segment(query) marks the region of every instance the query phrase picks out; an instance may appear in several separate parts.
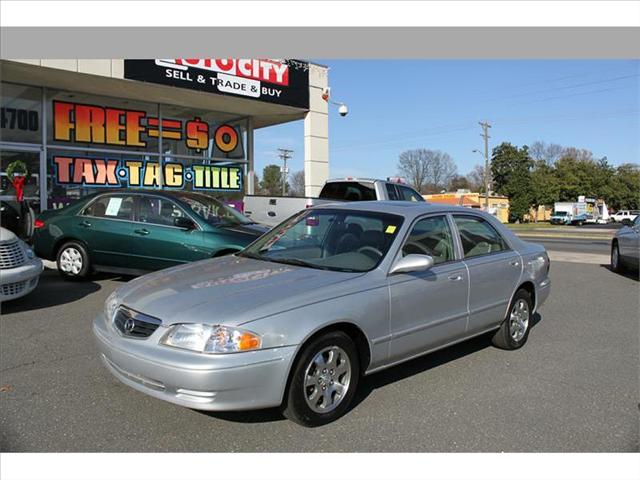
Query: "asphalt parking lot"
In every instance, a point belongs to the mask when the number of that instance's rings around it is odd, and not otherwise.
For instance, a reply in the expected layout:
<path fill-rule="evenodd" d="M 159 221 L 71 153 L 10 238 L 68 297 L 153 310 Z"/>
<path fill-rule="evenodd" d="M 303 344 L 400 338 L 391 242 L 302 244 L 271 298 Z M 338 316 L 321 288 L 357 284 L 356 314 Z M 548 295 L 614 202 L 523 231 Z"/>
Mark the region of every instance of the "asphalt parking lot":
<path fill-rule="evenodd" d="M 494 349 L 486 336 L 443 350 L 363 379 L 354 409 L 335 423 L 315 429 L 305 429 L 282 418 L 276 410 L 209 414 L 178 407 L 141 394 L 117 382 L 99 362 L 89 324 L 107 296 L 127 279 L 103 275 L 83 283 L 63 282 L 53 270 L 46 271 L 35 294 L 2 306 L 0 321 L 0 451 L 136 452 L 141 451 L 307 452 L 436 451 L 638 451 L 638 385 L 639 285 L 634 276 L 617 275 L 601 264 L 554 261 L 551 268 L 552 294 L 541 310 L 525 348 L 511 352 Z"/>

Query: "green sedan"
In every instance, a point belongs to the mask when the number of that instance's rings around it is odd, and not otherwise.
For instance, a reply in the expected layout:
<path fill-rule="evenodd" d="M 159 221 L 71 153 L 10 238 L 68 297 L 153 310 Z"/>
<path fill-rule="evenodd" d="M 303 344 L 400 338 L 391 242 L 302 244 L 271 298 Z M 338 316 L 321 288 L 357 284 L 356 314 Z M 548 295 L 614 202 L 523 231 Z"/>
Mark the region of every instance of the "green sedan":
<path fill-rule="evenodd" d="M 267 230 L 221 202 L 201 193 L 169 191 L 142 191 L 128 190 L 103 192 L 88 196 L 62 209 L 45 211 L 36 220 L 33 240 L 34 249 L 39 257 L 57 262 L 58 270 L 63 277 L 70 279 L 87 277 L 92 271 L 107 271 L 116 273 L 137 275 L 183 263 L 225 255 L 239 251 Z"/>

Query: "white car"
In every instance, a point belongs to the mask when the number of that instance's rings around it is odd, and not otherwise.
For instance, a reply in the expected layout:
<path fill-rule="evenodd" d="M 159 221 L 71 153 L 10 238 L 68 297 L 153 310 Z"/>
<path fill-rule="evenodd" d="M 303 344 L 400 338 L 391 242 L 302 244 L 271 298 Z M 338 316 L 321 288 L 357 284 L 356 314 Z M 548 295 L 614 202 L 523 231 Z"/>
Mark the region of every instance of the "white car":
<path fill-rule="evenodd" d="M 35 289 L 38 283 L 39 277 L 43 270 L 43 264 L 41 260 L 37 258 L 33 251 L 25 242 L 20 239 L 11 231 L 0 227 L 0 302 L 15 299 L 26 295 Z"/>
<path fill-rule="evenodd" d="M 621 223 L 626 223 L 631 224 L 640 213 L 640 211 L 636 210 L 621 210 L 610 216 L 614 222 Z"/>

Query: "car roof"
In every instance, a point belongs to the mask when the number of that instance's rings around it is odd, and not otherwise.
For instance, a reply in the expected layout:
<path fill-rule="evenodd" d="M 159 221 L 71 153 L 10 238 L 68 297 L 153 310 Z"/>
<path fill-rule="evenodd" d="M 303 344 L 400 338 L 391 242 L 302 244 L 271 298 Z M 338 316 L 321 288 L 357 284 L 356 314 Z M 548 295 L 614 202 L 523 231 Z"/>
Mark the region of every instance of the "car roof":
<path fill-rule="evenodd" d="M 210 195 L 206 195 L 205 192 L 199 191 L 171 190 L 150 189 L 122 188 L 115 188 L 117 189 L 102 190 L 83 197 L 86 198 L 92 198 L 99 195 L 110 194 L 141 194 L 161 196 L 174 198 L 181 195 L 205 195 L 210 197 Z"/>
<path fill-rule="evenodd" d="M 361 201 L 351 202 L 329 203 L 320 205 L 313 208 L 321 209 L 354 210 L 396 214 L 407 217 L 413 217 L 429 213 L 446 212 L 468 213 L 473 212 L 484 213 L 479 210 L 466 207 L 458 207 L 445 204 L 441 204 L 425 202 L 403 201 Z"/>

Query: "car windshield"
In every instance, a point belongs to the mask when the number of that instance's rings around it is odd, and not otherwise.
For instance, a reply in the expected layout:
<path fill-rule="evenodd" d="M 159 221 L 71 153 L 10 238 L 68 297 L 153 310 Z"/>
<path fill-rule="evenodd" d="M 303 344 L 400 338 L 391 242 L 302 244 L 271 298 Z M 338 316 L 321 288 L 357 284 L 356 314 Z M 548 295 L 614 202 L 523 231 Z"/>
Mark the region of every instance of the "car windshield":
<path fill-rule="evenodd" d="M 567 214 L 567 212 L 563 211 L 559 211 L 561 212 L 556 212 L 555 211 L 554 216 L 566 216 Z"/>
<path fill-rule="evenodd" d="M 338 209 L 310 209 L 299 213 L 273 229 L 244 250 L 238 255 L 262 260 L 326 270 L 349 272 L 364 272 L 374 269 L 386 255 L 401 226 L 403 220 L 402 216 L 375 212 L 368 212 Z"/>
<path fill-rule="evenodd" d="M 212 226 L 237 225 L 246 225 L 255 223 L 236 210 L 207 195 L 192 193 L 179 193 L 176 198 L 190 207 L 192 211 Z"/>

